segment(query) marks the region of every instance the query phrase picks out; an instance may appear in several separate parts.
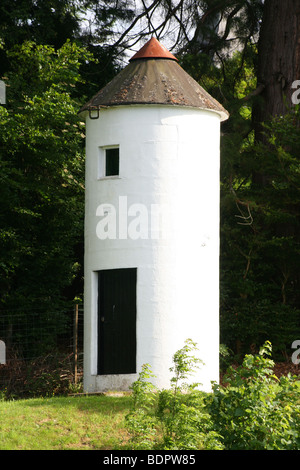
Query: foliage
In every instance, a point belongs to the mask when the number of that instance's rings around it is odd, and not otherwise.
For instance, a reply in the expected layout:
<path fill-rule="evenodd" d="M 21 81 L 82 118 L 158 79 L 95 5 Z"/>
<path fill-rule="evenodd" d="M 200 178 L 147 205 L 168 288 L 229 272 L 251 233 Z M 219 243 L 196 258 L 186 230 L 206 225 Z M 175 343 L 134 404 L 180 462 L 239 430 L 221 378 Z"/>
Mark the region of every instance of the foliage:
<path fill-rule="evenodd" d="M 194 345 L 189 339 L 186 346 L 174 355 L 176 373 L 172 380 L 170 389 L 155 392 L 151 383 L 144 380 L 151 377 L 148 364 L 133 387 L 134 393 L 134 408 L 127 416 L 127 426 L 131 435 L 130 448 L 139 449 L 169 449 L 262 450 L 289 450 L 298 449 L 300 444 L 300 385 L 296 377 L 284 376 L 279 379 L 273 374 L 274 362 L 270 359 L 272 348 L 268 340 L 257 355 L 246 355 L 242 365 L 236 368 L 230 367 L 225 378 L 226 386 L 213 384 L 213 391 L 207 394 L 202 393 L 193 386 L 182 389 L 178 382 L 178 378 L 185 378 L 195 364 L 189 353 Z"/>
<path fill-rule="evenodd" d="M 167 390 L 157 391 L 151 382 L 153 376 L 148 365 L 143 366 L 139 379 L 133 384 L 131 396 L 116 397 L 112 394 L 73 397 L 73 396 L 24 400 L 5 401 L 5 389 L 0 395 L 1 414 L 4 418 L 0 424 L 1 449 L 60 449 L 71 448 L 174 450 L 298 450 L 300 443 L 300 384 L 295 377 L 283 376 L 279 379 L 273 375 L 274 363 L 271 359 L 271 344 L 267 341 L 256 355 L 246 355 L 241 366 L 228 368 L 226 385 L 214 385 L 211 393 L 203 393 L 191 386 L 188 390 L 174 377 L 173 385 L 177 382 L 176 397 L 174 386 Z M 60 385 L 65 387 L 63 393 L 68 393 L 66 374 L 69 375 L 68 358 L 59 362 L 53 357 L 52 365 L 54 374 L 49 371 L 50 360 L 41 363 L 41 379 L 45 377 L 47 388 L 43 387 L 43 381 L 38 379 L 31 392 L 36 393 L 40 392 L 48 397 L 58 391 L 57 376 L 61 375 Z M 186 364 L 190 363 L 190 372 L 196 364 L 190 355 L 192 344 L 188 339 L 188 353 L 185 345 L 175 356 L 175 367 L 181 376 L 180 362 L 185 364 L 183 374 L 187 378 Z M 27 416 L 20 422 L 15 416 Z M 32 373 L 32 380 L 39 378 Z"/>
<path fill-rule="evenodd" d="M 225 449 L 230 450 L 295 450 L 299 448 L 300 440 L 300 390 L 299 385 L 293 377 L 283 377 L 279 380 L 272 372 L 274 362 L 269 358 L 272 349 L 270 343 L 266 342 L 257 355 L 246 355 L 242 365 L 236 369 L 230 368 L 226 377 L 228 383 L 227 387 L 215 385 L 212 395 L 207 400 L 209 413 L 214 423 L 215 430 L 222 436 Z"/>
<path fill-rule="evenodd" d="M 155 444 L 157 433 L 157 421 L 155 415 L 152 410 L 155 406 L 156 398 L 154 387 L 150 380 L 147 380 L 154 376 L 153 375 L 148 364 L 144 364 L 137 380 L 131 385 L 132 393 L 132 410 L 126 416 L 126 425 L 131 435 L 131 443 L 130 448 L 142 450 L 151 449 Z"/>
<path fill-rule="evenodd" d="M 41 0 L 20 0 L 16 1 L 2 0 L 0 8 L 0 35 L 6 43 L 8 49 L 14 44 L 32 40 L 41 44 L 50 44 L 58 48 L 62 46 L 65 41 L 79 30 L 79 19 L 78 15 L 79 11 L 78 5 L 74 2 L 69 2 L 66 0 L 48 0 L 46 3 Z"/>
<path fill-rule="evenodd" d="M 52 48 L 57 52 L 69 41 L 85 48 L 98 62 L 96 66 L 94 60 L 86 60 L 86 53 L 83 54 L 80 69 L 81 76 L 85 78 L 86 86 L 78 82 L 72 93 L 82 100 L 84 95 L 91 97 L 115 75 L 122 57 L 121 49 L 112 46 L 114 38 L 112 30 L 115 24 L 121 24 L 133 17 L 129 2 L 109 0 L 102 2 L 95 0 L 49 0 L 45 2 L 41 0 L 20 0 L 14 1 L 2 0 L 0 6 L 0 46 L 3 42 L 4 47 L 0 51 L 0 77 L 4 77 L 13 70 L 10 56 L 10 52 L 16 46 L 21 46 L 29 42 Z M 28 71 L 33 64 L 28 62 Z"/>
<path fill-rule="evenodd" d="M 300 177 L 299 168 L 300 133 L 299 120 L 299 109 L 296 108 L 285 115 L 274 119 L 265 124 L 265 142 L 248 143 L 237 155 L 239 162 L 235 162 L 227 176 L 222 179 L 221 194 L 221 328 L 222 341 L 237 352 L 247 352 L 252 344 L 256 347 L 268 339 L 272 342 L 274 353 L 286 356 L 300 325 L 299 297 L 298 293 L 300 252 L 299 247 L 299 215 L 300 211 L 299 200 Z M 264 183 L 259 182 L 263 175 Z M 242 346 L 240 351 L 237 342 Z M 257 175 L 261 176 L 257 181 Z"/>
<path fill-rule="evenodd" d="M 3 398 L 8 400 L 15 399 L 20 399 L 36 397 L 47 397 L 67 395 L 71 392 L 81 391 L 82 384 L 79 379 L 75 384 L 74 377 L 74 358 L 73 354 L 65 354 L 57 352 L 46 356 L 26 361 L 16 354 L 12 355 L 5 366 L 0 367 L 0 377 L 1 391 Z M 81 378 L 82 372 L 77 374 Z"/>
<path fill-rule="evenodd" d="M 170 370 L 174 374 L 171 380 L 171 386 L 169 390 L 156 391 L 150 380 L 153 375 L 148 365 L 144 366 L 137 381 L 133 385 L 133 407 L 131 411 L 126 417 L 128 429 L 131 435 L 130 448 L 137 449 L 160 449 L 167 450 L 186 449 L 190 450 L 202 448 L 211 449 L 221 449 L 217 434 L 211 428 L 211 422 L 204 406 L 204 394 L 195 388 L 200 384 L 187 385 L 184 381 L 192 374 L 199 365 L 200 360 L 190 353 L 196 349 L 196 345 L 191 340 L 187 340 L 183 348 L 177 351 L 173 357 L 174 366 Z"/>
<path fill-rule="evenodd" d="M 38 46 L 30 41 L 9 52 L 12 70 L 7 75 L 7 107 L 0 107 L 0 146 L 1 178 L 0 195 L 2 203 L 0 218 L 0 271 L 1 309 L 24 311 L 31 310 L 55 312 L 61 312 L 64 304 L 64 290 L 72 283 L 80 266 L 75 248 L 81 241 L 83 230 L 84 196 L 84 128 L 77 114 L 78 105 L 71 95 L 72 89 L 80 79 L 79 71 L 80 63 L 88 57 L 85 50 L 68 42 L 57 52 L 49 46 Z M 64 318 L 61 314 L 55 320 L 64 323 Z"/>

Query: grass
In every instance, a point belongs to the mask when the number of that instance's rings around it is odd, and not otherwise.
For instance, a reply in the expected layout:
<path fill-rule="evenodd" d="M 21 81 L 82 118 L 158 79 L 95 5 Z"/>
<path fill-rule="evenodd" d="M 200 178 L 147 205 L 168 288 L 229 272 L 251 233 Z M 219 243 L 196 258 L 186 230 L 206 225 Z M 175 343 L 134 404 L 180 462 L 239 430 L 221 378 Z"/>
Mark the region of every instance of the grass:
<path fill-rule="evenodd" d="M 130 399 L 129 395 L 119 396 L 108 395 L 42 398 L 12 401 L 0 401 L 0 450 L 109 450 L 121 448 L 126 445 L 128 435 L 124 425 L 125 417 L 130 407 Z"/>

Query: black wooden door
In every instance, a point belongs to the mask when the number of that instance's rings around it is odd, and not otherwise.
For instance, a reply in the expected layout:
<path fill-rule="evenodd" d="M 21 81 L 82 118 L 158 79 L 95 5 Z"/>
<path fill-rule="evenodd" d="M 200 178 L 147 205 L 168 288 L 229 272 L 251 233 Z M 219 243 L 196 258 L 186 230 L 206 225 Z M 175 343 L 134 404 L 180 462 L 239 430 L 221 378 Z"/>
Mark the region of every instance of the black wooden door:
<path fill-rule="evenodd" d="M 104 270 L 98 272 L 98 375 L 111 374 L 127 374 L 136 372 L 136 286 L 137 272 L 136 268 L 122 269 Z"/>

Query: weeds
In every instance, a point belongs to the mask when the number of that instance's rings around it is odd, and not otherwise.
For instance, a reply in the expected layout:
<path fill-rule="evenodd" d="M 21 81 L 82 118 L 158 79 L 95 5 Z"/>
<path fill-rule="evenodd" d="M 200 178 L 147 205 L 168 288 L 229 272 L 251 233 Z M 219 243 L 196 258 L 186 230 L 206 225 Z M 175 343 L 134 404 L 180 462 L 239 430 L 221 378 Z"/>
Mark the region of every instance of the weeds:
<path fill-rule="evenodd" d="M 127 427 L 131 435 L 130 448 L 135 449 L 158 449 L 165 450 L 210 448 L 211 449 L 218 449 L 222 448 L 217 435 L 212 429 L 210 417 L 206 411 L 204 399 L 206 394 L 196 389 L 199 384 L 188 385 L 185 381 L 188 377 L 201 364 L 200 360 L 190 353 L 196 349 L 196 345 L 191 340 L 187 340 L 183 348 L 176 352 L 173 357 L 174 366 L 170 370 L 174 374 L 170 382 L 170 390 L 156 391 L 150 380 L 153 375 L 148 364 L 143 367 L 138 379 L 132 386 L 133 394 L 133 408 L 126 417 Z"/>
<path fill-rule="evenodd" d="M 5 399 L 20 398 L 47 397 L 63 395 L 73 392 L 80 391 L 81 387 L 82 369 L 78 372 L 79 380 L 75 385 L 74 380 L 74 359 L 73 354 L 61 354 L 57 353 L 34 359 L 30 361 L 26 361 L 17 355 L 9 359 L 6 365 L 0 367 L 0 378 L 1 394 Z"/>
<path fill-rule="evenodd" d="M 151 450 L 193 450 L 197 449 L 214 450 L 298 450 L 300 446 L 300 383 L 296 376 L 283 376 L 279 379 L 273 374 L 272 347 L 267 341 L 257 355 L 246 355 L 241 366 L 236 368 L 230 367 L 225 377 L 226 386 L 214 384 L 212 393 L 205 393 L 199 390 L 199 384 L 188 385 L 188 378 L 202 363 L 194 355 L 197 346 L 188 339 L 183 348 L 174 354 L 170 388 L 166 390 L 156 390 L 152 382 L 154 376 L 148 364 L 144 365 L 137 381 L 133 383 L 131 396 L 122 398 L 106 409 L 110 397 L 91 397 L 77 400 L 70 398 L 12 401 L 5 403 L 8 395 L 5 386 L 0 393 L 0 406 L 3 417 L 0 428 L 1 448 L 98 448 L 146 449 Z M 40 363 L 43 380 L 35 380 L 35 374 L 25 369 L 13 386 L 8 380 L 11 390 L 16 390 L 21 378 L 25 377 L 22 390 L 27 387 L 27 394 L 33 396 L 46 390 L 46 396 L 61 392 L 67 394 L 69 389 L 67 377 L 70 373 L 69 360 L 61 362 L 53 358 L 52 365 L 55 373 L 51 380 L 49 366 Z M 79 411 L 74 418 L 74 431 L 70 436 L 72 408 L 75 404 Z M 31 410 L 34 416 L 19 421 L 15 416 L 24 415 Z M 112 440 L 107 439 L 117 424 L 119 430 Z M 40 443 L 37 438 L 37 428 L 40 438 L 42 430 L 46 439 Z M 52 406 L 61 408 L 57 416 L 52 413 Z M 91 414 L 92 402 L 96 412 Z M 64 418 L 60 417 L 64 409 Z M 86 423 L 87 418 L 93 421 Z"/>
<path fill-rule="evenodd" d="M 270 450 L 299 449 L 300 443 L 300 389 L 296 377 L 289 376 L 278 379 L 273 373 L 274 362 L 270 358 L 272 350 L 271 344 L 267 341 L 257 355 L 246 355 L 242 364 L 238 369 L 230 368 L 225 379 L 228 384 L 227 388 L 215 384 L 213 392 L 207 401 L 209 412 L 214 422 L 215 429 L 222 435 L 225 448 L 232 450 Z"/>
<path fill-rule="evenodd" d="M 156 449 L 167 450 L 180 449 L 191 450 L 195 449 L 258 450 L 297 450 L 300 446 L 300 385 L 296 377 L 289 376 L 278 379 L 273 373 L 274 364 L 270 357 L 272 350 L 271 344 L 267 341 L 257 355 L 247 355 L 239 369 L 229 368 L 226 378 L 227 383 L 226 387 L 214 383 L 212 393 L 204 393 L 197 389 L 198 384 L 188 385 L 184 382 L 201 362 L 190 353 L 197 348 L 191 340 L 187 340 L 184 347 L 173 356 L 174 365 L 171 369 L 173 376 L 168 390 L 155 391 L 150 379 L 153 375 L 148 364 L 144 367 L 138 379 L 133 385 L 133 407 L 126 417 L 127 428 L 131 436 L 130 449 Z"/>

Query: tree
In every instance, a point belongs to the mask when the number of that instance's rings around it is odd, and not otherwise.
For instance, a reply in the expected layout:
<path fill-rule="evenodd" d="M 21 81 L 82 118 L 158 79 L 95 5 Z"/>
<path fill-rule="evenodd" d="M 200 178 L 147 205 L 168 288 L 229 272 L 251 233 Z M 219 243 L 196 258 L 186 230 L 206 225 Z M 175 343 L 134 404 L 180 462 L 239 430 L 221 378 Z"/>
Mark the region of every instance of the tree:
<path fill-rule="evenodd" d="M 42 0 L 19 0 L 15 1 L 3 0 L 0 5 L 0 42 L 3 46 L 0 50 L 0 78 L 5 77 L 7 73 L 13 70 L 9 53 L 14 47 L 29 41 L 34 42 L 38 45 L 51 46 L 56 52 L 69 40 L 84 47 L 96 60 L 81 61 L 80 73 L 84 80 L 85 85 L 78 82 L 72 91 L 72 95 L 82 99 L 82 95 L 91 96 L 109 81 L 110 81 L 119 69 L 119 65 L 122 61 L 122 51 L 113 44 L 113 25 L 132 18 L 132 12 L 125 2 L 109 0 L 104 2 L 93 0 L 78 1 L 74 0 L 50 0 L 46 2 Z"/>
<path fill-rule="evenodd" d="M 258 45 L 257 78 L 259 84 L 262 85 L 262 92 L 254 108 L 254 124 L 257 139 L 261 139 L 261 123 L 268 121 L 273 117 L 280 115 L 284 115 L 293 106 L 292 95 L 294 91 L 292 86 L 294 81 L 300 78 L 300 0 L 289 0 L 282 2 L 279 0 L 265 0 L 263 16 Z"/>
<path fill-rule="evenodd" d="M 299 111 L 293 104 L 291 97 L 293 84 L 299 71 L 299 11 L 300 1 L 294 2 L 290 5 L 266 0 L 258 45 L 258 55 L 254 65 L 257 78 L 257 89 L 252 93 L 253 103 L 252 138 L 243 144 L 231 159 L 230 171 L 223 180 L 222 219 L 222 277 L 224 289 L 222 316 L 222 336 L 233 345 L 230 338 L 234 327 L 235 350 L 260 344 L 267 339 L 272 340 L 276 354 L 280 351 L 285 354 L 299 331 L 300 319 L 298 290 L 299 282 L 299 217 L 300 213 L 299 192 Z M 237 222 L 233 224 L 232 215 L 235 207 Z M 232 201 L 229 192 L 233 194 Z"/>
<path fill-rule="evenodd" d="M 299 299 L 299 279 L 300 245 L 299 240 L 300 216 L 300 203 L 299 152 L 300 148 L 299 109 L 274 119 L 264 126 L 264 142 L 251 144 L 240 152 L 240 167 L 236 168 L 235 175 L 230 184 L 234 195 L 230 196 L 230 187 L 222 181 L 221 237 L 221 339 L 236 352 L 249 351 L 250 347 L 256 348 L 266 340 L 272 341 L 275 357 L 288 357 L 289 348 L 299 333 L 300 320 Z M 270 184 L 258 186 L 251 176 L 253 168 L 260 174 L 268 174 Z"/>
<path fill-rule="evenodd" d="M 234 47 L 240 47 L 253 39 L 259 30 L 259 22 L 261 17 L 263 0 L 201 0 L 197 2 L 190 0 L 144 0 L 140 3 L 126 2 L 126 6 L 131 15 L 123 16 L 122 23 L 111 23 L 112 33 L 111 37 L 115 45 L 123 49 L 134 49 L 137 43 L 153 36 L 167 44 L 171 50 L 175 50 L 177 54 L 186 53 L 199 54 L 204 53 L 213 57 L 217 52 L 221 56 Z M 113 0 L 109 0 L 108 5 L 119 5 Z M 108 2 L 97 1 L 100 8 Z"/>
<path fill-rule="evenodd" d="M 38 46 L 30 41 L 8 53 L 12 68 L 7 77 L 7 107 L 0 107 L 0 123 L 1 193 L 0 270 L 1 310 L 25 312 L 29 310 L 36 313 L 37 319 L 44 312 L 48 312 L 49 321 L 62 326 L 65 320 L 61 310 L 65 304 L 64 289 L 72 282 L 81 260 L 77 258 L 74 251 L 83 234 L 84 194 L 84 127 L 77 115 L 79 105 L 71 96 L 71 91 L 80 79 L 79 70 L 80 62 L 89 58 L 85 50 L 69 42 L 57 51 L 49 46 Z"/>
<path fill-rule="evenodd" d="M 65 0 L 50 0 L 46 2 L 39 0 L 2 0 L 0 6 L 0 39 L 6 47 L 0 51 L 0 76 L 3 76 L 10 69 L 9 60 L 6 53 L 15 45 L 24 43 L 26 41 L 33 41 L 39 44 L 49 45 L 57 49 L 63 46 L 67 39 L 72 39 L 79 33 L 80 25 L 80 8 L 78 3 Z"/>
<path fill-rule="evenodd" d="M 104 9 L 98 12 L 97 19 L 101 35 L 97 36 L 97 31 L 86 31 L 83 22 L 89 8 L 97 3 L 93 1 L 78 2 L 73 0 L 29 1 L 8 2 L 4 0 L 0 6 L 0 78 L 6 83 L 7 107 L 0 107 L 0 155 L 2 184 L 0 190 L 2 205 L 0 216 L 1 221 L 0 242 L 0 312 L 5 312 L 11 334 L 16 335 L 11 326 L 18 323 L 18 331 L 22 331 L 22 326 L 28 311 L 33 315 L 31 332 L 34 345 L 41 332 L 54 325 L 53 333 L 58 333 L 66 325 L 65 309 L 70 309 L 72 299 L 82 296 L 83 284 L 84 154 L 84 127 L 77 115 L 82 103 L 115 75 L 117 59 L 110 45 L 103 43 L 109 34 L 109 24 L 119 16 L 118 7 L 109 13 Z M 99 59 L 97 69 L 93 56 Z"/>

